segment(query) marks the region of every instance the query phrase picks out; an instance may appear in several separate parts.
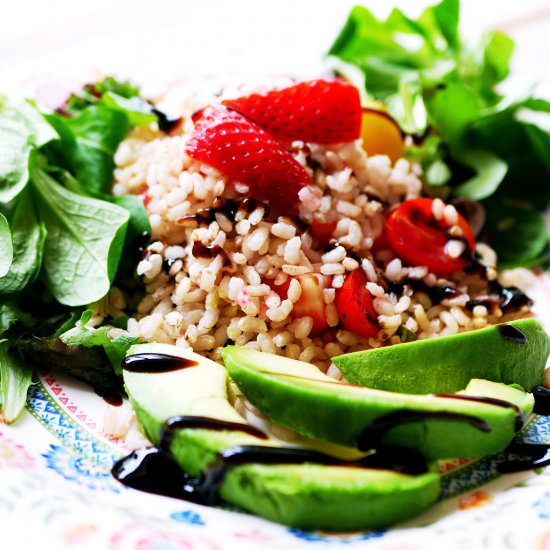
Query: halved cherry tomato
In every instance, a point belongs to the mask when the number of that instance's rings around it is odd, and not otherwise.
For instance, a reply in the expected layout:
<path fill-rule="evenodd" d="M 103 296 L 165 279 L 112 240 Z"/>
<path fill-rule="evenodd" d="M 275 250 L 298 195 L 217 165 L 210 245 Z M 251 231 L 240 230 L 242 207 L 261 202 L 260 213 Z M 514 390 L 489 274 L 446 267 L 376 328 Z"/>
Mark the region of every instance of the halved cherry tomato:
<path fill-rule="evenodd" d="M 336 221 L 328 222 L 323 222 L 316 219 L 313 219 L 310 225 L 310 231 L 312 236 L 317 242 L 320 247 L 326 246 L 329 242 L 336 227 L 337 223 Z"/>
<path fill-rule="evenodd" d="M 454 258 L 445 253 L 445 245 L 451 238 L 447 232 L 450 226 L 444 219 L 436 220 L 432 211 L 433 199 L 427 198 L 418 198 L 405 201 L 397 208 L 389 214 L 386 223 L 386 232 L 392 248 L 399 257 L 410 264 L 424 266 L 437 274 L 445 274 L 463 269 L 468 263 L 468 259 L 463 257 Z M 468 223 L 459 213 L 457 224 L 462 231 L 462 236 L 459 240 L 463 240 L 470 254 L 474 253 L 475 243 L 473 233 Z"/>
<path fill-rule="evenodd" d="M 151 196 L 149 195 L 147 191 L 145 191 L 139 195 L 145 208 L 147 208 L 147 207 L 151 200 Z"/>
<path fill-rule="evenodd" d="M 344 328 L 364 337 L 375 337 L 378 332 L 377 314 L 374 308 L 371 293 L 366 289 L 367 278 L 365 273 L 362 268 L 358 268 L 348 274 L 342 287 L 336 291 L 335 304 L 339 314 L 340 321 Z"/>
<path fill-rule="evenodd" d="M 373 108 L 363 108 L 361 136 L 364 150 L 371 156 L 378 155 L 386 155 L 394 162 L 403 157 L 405 148 L 403 134 L 397 122 L 389 115 L 385 112 L 381 110 Z"/>
<path fill-rule="evenodd" d="M 382 250 L 386 250 L 391 249 L 391 245 L 388 238 L 386 229 L 384 228 L 381 234 L 375 239 L 371 248 L 371 253 L 376 253 Z"/>
<path fill-rule="evenodd" d="M 307 316 L 313 318 L 313 326 L 310 335 L 316 335 L 329 327 L 325 315 L 325 305 L 323 297 L 323 289 L 319 278 L 312 274 L 305 274 L 294 277 L 298 281 L 302 289 L 301 297 L 295 303 L 291 315 L 294 319 Z M 283 299 L 287 298 L 289 284 L 292 278 L 288 278 L 284 284 L 280 285 L 276 285 L 272 282 L 266 281 L 277 294 Z"/>

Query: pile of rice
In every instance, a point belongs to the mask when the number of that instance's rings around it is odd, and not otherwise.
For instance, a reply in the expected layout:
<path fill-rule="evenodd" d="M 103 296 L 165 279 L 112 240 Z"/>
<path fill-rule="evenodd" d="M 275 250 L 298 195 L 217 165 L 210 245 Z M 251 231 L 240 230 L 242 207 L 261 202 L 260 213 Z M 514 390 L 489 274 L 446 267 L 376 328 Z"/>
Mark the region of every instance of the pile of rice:
<path fill-rule="evenodd" d="M 272 217 L 260 203 L 251 212 L 241 207 L 232 221 L 220 212 L 210 224 L 196 222 L 186 217 L 212 205 L 215 199 L 229 194 L 246 198 L 246 185 L 228 181 L 220 172 L 187 156 L 183 148 L 192 131 L 191 112 L 210 103 L 266 89 L 265 85 L 244 87 L 227 86 L 219 90 L 215 81 L 195 87 L 191 82 L 175 88 L 158 102 L 158 107 L 183 117 L 181 125 L 168 135 L 151 126 L 136 128 L 121 145 L 116 155 L 114 194 L 146 194 L 146 205 L 152 228 L 152 239 L 136 269 L 146 288 L 128 324 L 128 331 L 145 341 L 164 342 L 190 348 L 213 359 L 219 359 L 219 351 L 228 342 L 307 361 L 337 377 L 339 372 L 331 363 L 331 357 L 350 351 L 398 343 L 404 333 L 422 339 L 480 328 L 503 319 L 499 308 L 489 312 L 485 306 L 465 307 L 471 299 L 488 295 L 488 281 L 475 274 L 456 273 L 445 281 L 421 266 L 405 266 L 391 250 L 371 250 L 385 223 L 385 213 L 404 200 L 419 197 L 422 187 L 420 167 L 403 157 L 393 164 L 387 156 L 367 157 L 360 140 L 332 145 L 293 142 L 291 152 L 312 176 L 313 184 L 303 188 L 299 195 L 300 223 L 287 217 Z M 348 272 L 358 268 L 365 270 L 381 330 L 377 338 L 363 338 L 341 327 L 334 299 Z M 290 282 L 287 299 L 281 299 L 265 281 L 284 282 L 287 278 L 308 273 L 318 274 L 322 278 L 326 318 L 330 328 L 317 336 L 311 336 L 312 318 L 292 318 L 293 305 L 300 297 L 301 287 L 295 279 Z M 443 284 L 458 288 L 458 295 L 433 305 L 428 295 L 406 286 L 400 295 L 390 292 L 388 282 L 401 282 L 410 279 L 422 280 L 428 286 Z M 314 213 L 321 214 L 325 222 L 337 221 L 330 246 L 317 250 L 307 227 Z M 221 255 L 211 258 L 195 258 L 192 254 L 193 243 L 197 241 L 207 246 L 220 246 L 226 253 L 228 261 Z M 454 207 L 435 200 L 433 216 L 454 225 L 458 214 Z M 485 265 L 495 268 L 496 254 L 486 245 L 478 243 L 476 251 Z M 447 254 L 458 257 L 465 246 L 458 240 L 447 243 Z M 117 292 L 110 299 L 111 307 L 127 308 L 124 298 Z M 495 269 L 488 269 L 489 278 L 497 278 Z M 281 80 L 274 85 L 289 84 Z"/>

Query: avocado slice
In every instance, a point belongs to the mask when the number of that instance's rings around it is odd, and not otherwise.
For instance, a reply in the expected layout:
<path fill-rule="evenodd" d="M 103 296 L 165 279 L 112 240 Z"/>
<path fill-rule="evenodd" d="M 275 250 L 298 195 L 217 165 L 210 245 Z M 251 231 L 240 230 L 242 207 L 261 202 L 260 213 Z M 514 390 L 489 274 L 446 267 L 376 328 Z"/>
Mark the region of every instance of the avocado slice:
<path fill-rule="evenodd" d="M 532 317 L 486 328 L 444 337 L 410 342 L 337 356 L 332 359 L 350 383 L 383 390 L 417 394 L 435 392 L 456 392 L 465 388 L 472 378 L 485 379 L 506 384 L 518 384 L 528 391 L 542 383 L 546 361 L 550 352 L 550 339 L 538 321 Z"/>
<path fill-rule="evenodd" d="M 411 395 L 383 391 L 341 383 L 327 376 L 310 364 L 241 347 L 230 346 L 222 349 L 222 356 L 232 379 L 252 404 L 275 421 L 302 434 L 348 446 L 358 446 L 364 451 L 370 445 L 396 445 L 418 450 L 430 461 L 437 459 L 480 456 L 499 452 L 507 446 L 520 426 L 518 420 L 532 411 L 534 397 L 519 389 L 487 381 L 485 385 L 490 386 L 492 399 L 501 395 L 509 407 L 463 399 L 464 395 L 475 396 L 480 385 L 477 381 L 460 396 Z M 398 425 L 387 430 L 379 430 L 389 421 L 396 420 Z"/>
<path fill-rule="evenodd" d="M 437 499 L 439 492 L 439 475 L 432 471 L 414 476 L 390 470 L 360 468 L 353 466 L 330 466 L 311 463 L 284 465 L 247 463 L 229 470 L 220 488 L 221 498 L 268 519 L 298 528 L 336 530 L 377 529 L 415 515 Z M 165 420 L 176 415 L 206 416 L 233 422 L 246 423 L 227 400 L 227 373 L 223 366 L 184 349 L 165 344 L 144 344 L 131 347 L 127 355 L 147 353 L 160 353 L 195 361 L 197 366 L 159 373 L 123 371 L 124 383 L 140 424 L 146 434 L 153 442 L 158 443 L 160 430 Z M 190 428 L 176 431 L 170 448 L 173 456 L 183 469 L 192 475 L 198 475 L 214 462 L 220 451 L 240 445 L 280 446 L 280 442 L 272 438 L 262 439 L 243 432 Z"/>

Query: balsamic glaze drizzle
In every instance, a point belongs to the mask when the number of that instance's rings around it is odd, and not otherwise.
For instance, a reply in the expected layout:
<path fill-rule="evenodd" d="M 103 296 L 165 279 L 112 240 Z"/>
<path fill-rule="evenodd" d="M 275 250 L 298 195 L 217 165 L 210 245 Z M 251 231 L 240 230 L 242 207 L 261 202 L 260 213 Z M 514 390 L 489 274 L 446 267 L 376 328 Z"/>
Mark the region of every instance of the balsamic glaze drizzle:
<path fill-rule="evenodd" d="M 550 465 L 550 444 L 534 444 L 514 441 L 508 446 L 507 451 L 522 457 L 529 457 L 525 459 L 515 459 L 503 461 L 496 466 L 500 473 L 511 473 L 535 469 Z"/>
<path fill-rule="evenodd" d="M 219 490 L 227 474 L 237 466 L 250 463 L 269 464 L 299 464 L 306 463 L 363 468 L 388 469 L 416 476 L 429 470 L 421 454 L 411 449 L 381 445 L 384 435 L 390 430 L 404 423 L 417 422 L 429 419 L 451 420 L 465 423 L 482 432 L 491 432 L 491 427 L 487 422 L 474 416 L 450 411 L 428 411 L 398 410 L 378 417 L 358 436 L 357 447 L 360 451 L 375 450 L 370 454 L 358 461 L 345 461 L 319 452 L 293 448 L 252 445 L 243 445 L 224 449 L 218 453 L 215 461 L 199 476 L 194 477 L 185 473 L 173 458 L 170 451 L 174 435 L 177 430 L 190 428 L 242 432 L 263 440 L 268 439 L 267 434 L 248 424 L 198 416 L 177 416 L 169 418 L 161 428 L 159 446 L 138 450 L 116 462 L 112 469 L 113 476 L 125 485 L 142 491 L 174 497 L 202 504 L 215 504 L 220 501 Z M 502 473 L 516 472 L 550 465 L 550 444 L 532 444 L 513 441 L 507 451 L 528 459 L 508 460 L 498 464 L 497 469 Z M 167 372 L 197 366 L 197 362 L 176 356 L 154 353 L 144 353 L 126 357 L 122 364 L 123 369 L 135 372 Z M 516 430 L 520 429 L 524 422 L 523 412 L 513 403 L 495 398 L 454 394 L 433 394 L 439 398 L 468 400 L 513 409 L 517 413 Z M 533 390 L 535 401 L 534 413 L 550 415 L 550 389 L 538 385 Z M 511 325 L 501 325 L 500 329 L 504 337 L 520 344 L 527 340 L 524 334 Z"/>
<path fill-rule="evenodd" d="M 216 213 L 222 214 L 231 221 L 235 221 L 237 212 L 242 209 L 249 214 L 253 212 L 258 206 L 264 207 L 264 217 L 267 217 L 269 213 L 268 205 L 253 198 L 246 198 L 242 200 L 228 199 L 218 197 L 213 200 L 211 207 L 198 210 L 196 213 L 185 216 L 178 221 L 179 224 L 185 224 L 188 222 L 192 222 L 209 224 L 216 220 Z"/>
<path fill-rule="evenodd" d="M 177 430 L 186 429 L 206 429 L 216 431 L 234 431 L 246 433 L 257 438 L 266 440 L 268 437 L 264 432 L 248 424 L 223 420 L 214 418 L 198 416 L 174 416 L 166 420 L 161 429 L 159 444 L 159 449 L 169 452 L 174 435 Z"/>
<path fill-rule="evenodd" d="M 516 414 L 515 430 L 517 431 L 521 429 L 524 424 L 525 420 L 523 411 L 516 405 L 510 402 L 496 398 L 480 396 L 475 396 L 460 394 L 447 394 L 444 393 L 440 394 L 434 394 L 435 397 L 464 400 L 497 406 L 514 410 Z"/>
<path fill-rule="evenodd" d="M 534 397 L 534 407 L 533 412 L 536 414 L 546 416 L 550 415 L 550 389 L 542 385 L 538 385 L 532 389 L 532 393 Z"/>
<path fill-rule="evenodd" d="M 121 365 L 123 369 L 131 372 L 142 373 L 156 373 L 169 372 L 191 367 L 197 366 L 199 362 L 181 357 L 157 353 L 142 353 L 128 356 L 123 360 Z"/>
<path fill-rule="evenodd" d="M 500 473 L 511 473 L 535 469 L 550 465 L 550 443 L 544 444 L 536 444 L 514 440 L 505 451 L 524 458 L 512 459 L 504 461 L 498 464 L 497 468 Z M 546 416 L 550 415 L 550 389 L 540 385 L 535 387 L 532 391 L 535 401 L 533 413 Z"/>
<path fill-rule="evenodd" d="M 497 329 L 502 337 L 511 342 L 517 344 L 522 345 L 527 344 L 528 340 L 526 334 L 516 327 L 512 325 L 508 324 L 498 324 Z"/>
<path fill-rule="evenodd" d="M 305 463 L 363 468 L 391 470 L 411 475 L 419 475 L 428 472 L 428 465 L 422 456 L 414 450 L 397 447 L 385 447 L 357 461 L 346 461 L 315 451 L 305 449 L 254 445 L 244 445 L 232 447 L 220 451 L 202 475 L 194 477 L 187 474 L 180 468 L 169 452 L 175 430 L 189 428 L 200 428 L 227 431 L 242 431 L 263 439 L 268 439 L 264 433 L 246 424 L 228 422 L 206 417 L 185 416 L 169 418 L 161 431 L 159 446 L 139 450 L 116 462 L 112 469 L 113 476 L 123 484 L 142 491 L 170 496 L 198 503 L 210 505 L 219 502 L 219 489 L 227 474 L 235 467 L 251 463 L 276 465 Z"/>
<path fill-rule="evenodd" d="M 157 118 L 157 123 L 160 130 L 165 133 L 169 133 L 174 130 L 177 125 L 181 123 L 182 119 L 181 117 L 171 117 L 167 115 L 163 112 L 155 108 L 152 108 L 152 112 Z"/>

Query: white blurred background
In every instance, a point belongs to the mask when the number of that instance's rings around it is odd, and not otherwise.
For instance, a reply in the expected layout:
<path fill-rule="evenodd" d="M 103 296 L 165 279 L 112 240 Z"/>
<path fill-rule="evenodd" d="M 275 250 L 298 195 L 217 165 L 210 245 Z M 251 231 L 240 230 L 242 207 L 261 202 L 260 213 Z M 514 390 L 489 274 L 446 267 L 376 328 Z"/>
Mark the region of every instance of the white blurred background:
<path fill-rule="evenodd" d="M 147 79 L 168 80 L 188 73 L 244 72 L 261 72 L 311 75 L 320 72 L 322 55 L 331 44 L 352 6 L 360 0 L 95 0 L 88 2 L 77 0 L 4 0 L 2 8 L 2 30 L 0 36 L 0 83 L 30 77 L 66 75 L 82 78 L 92 70 L 114 73 L 139 80 Z M 464 32 L 473 33 L 483 28 L 500 28 L 509 32 L 517 41 L 516 72 L 524 80 L 550 82 L 550 0 L 462 0 Z M 380 14 L 387 13 L 395 4 L 412 14 L 431 2 L 421 0 L 361 0 L 365 4 Z"/>

